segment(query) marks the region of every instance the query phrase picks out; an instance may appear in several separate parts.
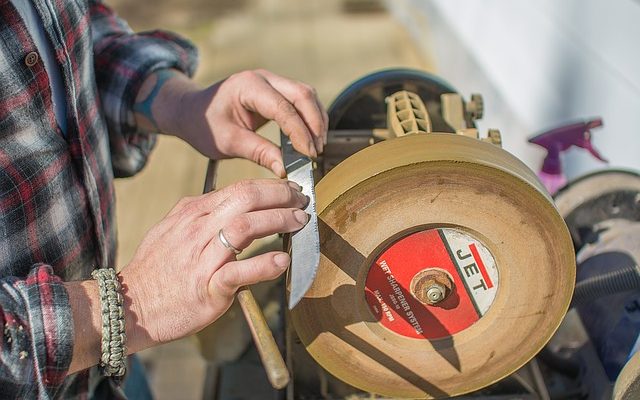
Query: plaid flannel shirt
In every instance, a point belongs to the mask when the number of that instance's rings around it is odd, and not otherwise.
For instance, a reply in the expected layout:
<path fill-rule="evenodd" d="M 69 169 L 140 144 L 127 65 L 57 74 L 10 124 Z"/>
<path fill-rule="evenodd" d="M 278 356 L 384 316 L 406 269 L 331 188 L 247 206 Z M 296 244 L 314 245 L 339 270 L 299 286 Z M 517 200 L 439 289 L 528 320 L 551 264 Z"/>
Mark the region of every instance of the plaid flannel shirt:
<path fill-rule="evenodd" d="M 195 67 L 196 51 L 190 43 L 175 35 L 159 31 L 136 34 L 103 3 L 96 0 L 32 0 L 52 46 L 65 86 L 67 106 L 67 132 L 64 136 L 56 122 L 48 76 L 36 47 L 17 11 L 9 0 L 0 0 L 0 324 L 0 398 L 85 398 L 92 395 L 99 377 L 94 368 L 72 376 L 66 376 L 72 355 L 74 333 L 70 305 L 62 281 L 88 279 L 94 267 L 114 265 L 116 244 L 113 177 L 134 174 L 143 167 L 155 140 L 153 136 L 138 129 L 133 116 L 132 107 L 138 88 L 149 73 L 162 68 L 175 68 L 191 75 Z"/>

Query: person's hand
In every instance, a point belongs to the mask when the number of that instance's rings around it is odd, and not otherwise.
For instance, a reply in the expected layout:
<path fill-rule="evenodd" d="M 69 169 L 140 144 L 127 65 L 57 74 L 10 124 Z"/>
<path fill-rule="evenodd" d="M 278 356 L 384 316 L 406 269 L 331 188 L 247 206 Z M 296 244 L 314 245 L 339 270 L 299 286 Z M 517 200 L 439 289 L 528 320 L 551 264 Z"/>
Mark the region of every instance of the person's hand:
<path fill-rule="evenodd" d="M 300 192 L 300 187 L 294 183 L 280 180 L 254 180 L 241 182 L 209 194 L 181 200 L 163 220 L 149 231 L 130 263 L 120 272 L 124 295 L 131 311 L 127 316 L 128 343 L 133 352 L 197 332 L 221 316 L 230 306 L 239 287 L 275 278 L 284 272 L 290 263 L 290 256 L 284 252 L 270 252 L 237 262 L 234 252 L 221 243 L 218 234 L 221 228 L 230 245 L 238 249 L 245 249 L 253 240 L 273 234 L 297 231 L 307 223 L 308 216 L 302 209 L 309 199 Z"/>
<path fill-rule="evenodd" d="M 278 176 L 285 177 L 280 149 L 270 141 L 256 134 L 255 131 L 269 120 L 275 120 L 284 133 L 291 138 L 292 144 L 298 151 L 311 157 L 315 157 L 322 152 L 328 127 L 328 117 L 313 88 L 306 84 L 287 79 L 264 70 L 256 70 L 238 73 L 201 91 L 193 92 L 183 96 L 181 103 L 182 110 L 180 114 L 181 126 L 179 135 L 206 156 L 214 159 L 240 157 L 251 160 L 271 170 Z"/>

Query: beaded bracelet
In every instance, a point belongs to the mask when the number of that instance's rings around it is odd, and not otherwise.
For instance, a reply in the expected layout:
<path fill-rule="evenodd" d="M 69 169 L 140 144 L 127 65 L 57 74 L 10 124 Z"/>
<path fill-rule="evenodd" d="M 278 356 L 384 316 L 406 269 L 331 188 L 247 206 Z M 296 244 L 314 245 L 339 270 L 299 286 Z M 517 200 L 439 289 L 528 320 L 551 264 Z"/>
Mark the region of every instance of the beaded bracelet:
<path fill-rule="evenodd" d="M 127 355 L 123 300 L 120 283 L 113 268 L 100 268 L 92 272 L 92 276 L 98 283 L 101 304 L 102 326 L 101 357 L 99 365 L 102 373 L 106 376 L 114 376 L 119 377 L 125 375 L 126 369 Z"/>

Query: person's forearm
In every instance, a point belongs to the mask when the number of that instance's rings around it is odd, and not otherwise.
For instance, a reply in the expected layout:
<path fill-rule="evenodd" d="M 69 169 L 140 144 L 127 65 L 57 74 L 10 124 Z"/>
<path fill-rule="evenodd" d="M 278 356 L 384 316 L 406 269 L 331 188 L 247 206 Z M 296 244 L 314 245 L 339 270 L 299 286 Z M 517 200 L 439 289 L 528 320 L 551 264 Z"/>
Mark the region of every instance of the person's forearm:
<path fill-rule="evenodd" d="M 74 333 L 74 339 L 73 356 L 68 373 L 71 374 L 80 371 L 98 364 L 101 354 L 102 322 L 101 307 L 97 282 L 93 280 L 65 282 L 73 315 Z M 128 354 L 134 353 L 148 347 L 144 338 L 140 333 L 138 317 L 138 313 L 130 292 L 125 282 L 123 282 L 123 293 L 125 313 L 125 325 L 127 338 L 126 343 Z"/>
<path fill-rule="evenodd" d="M 151 74 L 143 83 L 136 97 L 134 108 L 134 113 L 137 125 L 144 130 L 175 135 L 182 138 L 183 126 L 184 109 L 190 110 L 184 103 L 189 101 L 188 96 L 202 89 L 195 82 L 177 70 L 164 69 Z"/>

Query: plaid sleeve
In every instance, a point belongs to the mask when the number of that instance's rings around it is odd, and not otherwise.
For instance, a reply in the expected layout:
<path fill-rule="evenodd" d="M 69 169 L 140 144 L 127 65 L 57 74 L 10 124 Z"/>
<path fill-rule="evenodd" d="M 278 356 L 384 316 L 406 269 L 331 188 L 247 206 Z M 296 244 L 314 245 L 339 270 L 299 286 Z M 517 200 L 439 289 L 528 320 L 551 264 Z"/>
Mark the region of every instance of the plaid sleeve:
<path fill-rule="evenodd" d="M 125 21 L 116 16 L 114 12 L 99 0 L 89 0 L 96 80 L 102 106 L 110 133 L 110 142 L 115 176 L 130 176 L 136 173 L 145 165 L 147 157 L 155 143 L 155 136 L 142 131 L 136 125 L 133 113 L 133 105 L 140 86 L 149 74 L 160 69 L 171 68 L 179 70 L 192 77 L 197 63 L 197 50 L 190 42 L 174 34 L 163 31 L 153 31 L 134 34 Z"/>
<path fill-rule="evenodd" d="M 61 280 L 54 275 L 51 266 L 37 264 L 25 280 L 12 277 L 0 279 L 0 322 L 3 328 L 0 344 L 0 398 L 52 398 L 65 379 L 72 358 L 73 344 L 73 333 L 72 314 L 67 293 Z"/>

